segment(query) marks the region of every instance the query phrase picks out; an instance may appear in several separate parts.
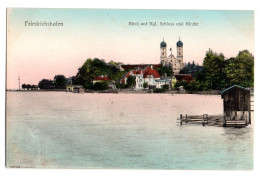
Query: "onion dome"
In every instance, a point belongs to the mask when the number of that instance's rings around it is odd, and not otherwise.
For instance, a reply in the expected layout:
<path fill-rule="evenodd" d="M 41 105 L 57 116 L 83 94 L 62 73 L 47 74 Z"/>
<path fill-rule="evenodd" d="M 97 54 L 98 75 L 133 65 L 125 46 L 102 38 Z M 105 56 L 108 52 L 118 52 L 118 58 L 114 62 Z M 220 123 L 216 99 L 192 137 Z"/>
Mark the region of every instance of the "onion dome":
<path fill-rule="evenodd" d="M 160 44 L 161 49 L 162 47 L 166 47 L 167 45 L 165 41 L 164 43 L 164 39 Z"/>
<path fill-rule="evenodd" d="M 182 40 L 181 42 L 179 38 L 179 41 L 176 43 L 177 47 L 183 47 L 183 45 Z"/>

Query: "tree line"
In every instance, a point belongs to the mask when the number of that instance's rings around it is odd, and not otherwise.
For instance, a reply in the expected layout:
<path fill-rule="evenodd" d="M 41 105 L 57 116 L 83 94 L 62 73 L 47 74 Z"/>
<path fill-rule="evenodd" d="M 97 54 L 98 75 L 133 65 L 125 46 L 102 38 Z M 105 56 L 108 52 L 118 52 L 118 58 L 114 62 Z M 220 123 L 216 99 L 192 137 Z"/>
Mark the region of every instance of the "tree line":
<path fill-rule="evenodd" d="M 224 54 L 213 52 L 210 48 L 206 53 L 202 66 L 194 66 L 194 64 L 189 64 L 184 67 L 181 72 L 183 73 L 187 73 L 192 69 L 192 75 L 195 80 L 190 82 L 186 82 L 182 81 L 176 83 L 175 88 L 183 85 L 185 89 L 190 90 L 196 91 L 205 90 L 222 90 L 233 85 L 239 85 L 245 87 L 254 87 L 254 56 L 247 50 L 240 51 L 237 56 L 227 59 L 225 58 Z"/>
<path fill-rule="evenodd" d="M 177 88 L 181 86 L 188 90 L 198 91 L 205 90 L 222 90 L 233 85 L 239 85 L 245 87 L 254 87 L 254 56 L 247 50 L 240 51 L 236 57 L 229 58 L 225 58 L 224 54 L 213 52 L 210 48 L 206 53 L 202 66 L 194 63 L 194 62 L 186 64 L 179 74 L 190 74 L 194 79 L 194 81 L 186 82 L 188 81 L 178 81 L 173 88 Z M 81 85 L 87 89 L 101 90 L 108 89 L 108 82 L 98 82 L 93 84 L 94 78 L 103 75 L 108 76 L 114 83 L 117 88 L 130 88 L 135 86 L 135 77 L 130 76 L 125 84 L 121 84 L 120 79 L 129 71 L 125 70 L 120 70 L 119 65 L 120 63 L 112 61 L 108 62 L 108 63 L 103 60 L 96 58 L 92 59 L 88 58 L 78 70 L 77 74 L 70 79 L 70 84 Z M 42 89 L 61 88 L 65 88 L 69 83 L 67 78 L 63 75 L 56 75 L 53 80 L 44 79 L 39 82 L 38 87 Z M 173 75 L 172 66 L 161 66 L 156 69 L 160 75 L 170 77 Z M 24 84 L 24 88 L 31 87 Z M 143 87 L 146 87 L 145 83 Z"/>

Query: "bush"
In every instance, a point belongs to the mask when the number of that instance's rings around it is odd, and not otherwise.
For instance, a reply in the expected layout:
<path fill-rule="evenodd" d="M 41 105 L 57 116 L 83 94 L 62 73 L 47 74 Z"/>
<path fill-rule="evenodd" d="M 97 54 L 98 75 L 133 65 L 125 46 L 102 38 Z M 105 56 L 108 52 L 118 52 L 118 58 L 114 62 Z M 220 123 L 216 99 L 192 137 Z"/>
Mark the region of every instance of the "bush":
<path fill-rule="evenodd" d="M 148 82 L 144 82 L 143 84 L 143 88 L 148 88 Z"/>
<path fill-rule="evenodd" d="M 86 83 L 82 86 L 86 89 L 93 89 L 93 84 Z"/>
<path fill-rule="evenodd" d="M 96 90 L 105 90 L 109 88 L 108 82 L 97 82 L 93 85 L 93 89 Z"/>
<path fill-rule="evenodd" d="M 165 91 L 169 90 L 169 85 L 165 84 L 166 85 L 163 85 L 162 89 Z"/>
<path fill-rule="evenodd" d="M 167 91 L 164 89 L 155 88 L 153 91 L 155 93 L 162 93 Z"/>

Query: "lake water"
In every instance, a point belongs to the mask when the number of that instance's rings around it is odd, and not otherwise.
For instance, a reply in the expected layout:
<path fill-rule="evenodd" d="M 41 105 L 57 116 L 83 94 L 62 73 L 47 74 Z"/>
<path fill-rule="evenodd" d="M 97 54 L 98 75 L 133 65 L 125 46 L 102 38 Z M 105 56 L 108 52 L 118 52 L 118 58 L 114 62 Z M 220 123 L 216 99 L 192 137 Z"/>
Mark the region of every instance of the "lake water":
<path fill-rule="evenodd" d="M 180 114 L 222 114 L 223 107 L 220 95 L 156 94 L 78 94 L 62 92 L 7 92 L 6 143 L 6 167 L 12 166 L 44 168 L 106 168 L 151 169 L 253 169 L 253 126 L 242 128 L 230 128 L 195 125 L 178 125 L 176 121 Z"/>

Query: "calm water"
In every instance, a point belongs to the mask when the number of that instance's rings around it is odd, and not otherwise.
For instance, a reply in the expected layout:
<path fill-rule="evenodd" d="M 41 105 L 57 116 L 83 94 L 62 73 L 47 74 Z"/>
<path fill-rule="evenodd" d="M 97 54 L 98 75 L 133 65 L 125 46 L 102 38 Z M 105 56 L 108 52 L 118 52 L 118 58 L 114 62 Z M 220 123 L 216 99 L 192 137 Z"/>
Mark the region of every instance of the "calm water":
<path fill-rule="evenodd" d="M 6 147 L 7 167 L 12 166 L 45 168 L 119 168 L 152 169 L 253 169 L 253 125 L 241 129 L 194 125 L 178 126 L 175 119 L 182 113 L 186 114 L 221 114 L 223 110 L 221 96 L 195 95 L 146 94 L 77 94 L 62 92 L 7 92 L 7 123 L 6 128 L 7 132 Z"/>

